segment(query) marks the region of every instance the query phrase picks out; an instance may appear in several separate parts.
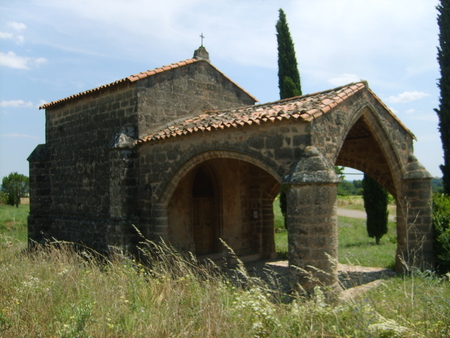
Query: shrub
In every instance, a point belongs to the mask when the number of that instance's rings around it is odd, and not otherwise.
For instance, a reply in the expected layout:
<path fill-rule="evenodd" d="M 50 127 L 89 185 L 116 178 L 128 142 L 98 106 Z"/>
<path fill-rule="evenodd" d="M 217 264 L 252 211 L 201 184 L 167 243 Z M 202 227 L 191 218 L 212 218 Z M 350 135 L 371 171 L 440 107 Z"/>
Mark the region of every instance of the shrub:
<path fill-rule="evenodd" d="M 444 273 L 450 271 L 450 197 L 443 194 L 433 194 L 433 220 L 435 245 L 436 263 L 437 269 L 440 273 Z"/>
<path fill-rule="evenodd" d="M 8 198 L 8 193 L 7 195 L 4 191 L 0 191 L 0 205 L 4 205 L 7 204 Z"/>

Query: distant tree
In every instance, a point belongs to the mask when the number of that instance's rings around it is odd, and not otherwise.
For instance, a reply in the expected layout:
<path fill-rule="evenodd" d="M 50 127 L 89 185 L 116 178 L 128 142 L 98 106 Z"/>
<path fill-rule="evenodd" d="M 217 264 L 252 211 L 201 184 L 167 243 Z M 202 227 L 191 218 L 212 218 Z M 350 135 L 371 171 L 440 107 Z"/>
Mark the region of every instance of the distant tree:
<path fill-rule="evenodd" d="M 279 19 L 276 24 L 278 51 L 278 76 L 280 95 L 280 99 L 282 99 L 302 95 L 300 79 L 294 46 L 284 11 L 279 8 Z M 285 223 L 285 227 L 287 227 L 286 217 L 287 209 L 286 193 L 282 191 L 280 193 L 280 208 L 284 217 Z"/>
<path fill-rule="evenodd" d="M 363 187 L 362 184 L 362 180 L 354 180 L 353 183 L 355 188 L 357 192 L 357 194 L 358 194 L 362 195 L 362 191 Z M 360 190 L 361 190 L 359 194 L 358 191 Z"/>
<path fill-rule="evenodd" d="M 2 182 L 2 190 L 8 195 L 7 200 L 7 204 L 18 207 L 20 203 L 20 198 L 24 196 L 29 192 L 29 178 L 21 174 L 15 172 L 10 174 L 7 176 L 3 177 Z"/>
<path fill-rule="evenodd" d="M 443 183 L 442 178 L 433 178 L 431 181 L 432 185 L 432 189 L 433 193 L 444 193 L 443 188 Z"/>
<path fill-rule="evenodd" d="M 439 38 L 438 55 L 437 57 L 440 68 L 441 77 L 438 81 L 438 86 L 440 90 L 440 101 L 439 108 L 435 110 L 439 118 L 439 127 L 444 155 L 444 164 L 440 166 L 443 174 L 443 185 L 445 194 L 450 194 L 450 0 L 441 0 L 439 5 L 436 7 L 439 13 L 437 18 L 439 29 Z"/>
<path fill-rule="evenodd" d="M 367 216 L 366 224 L 367 228 L 368 236 L 375 239 L 377 246 L 380 242 L 381 237 L 387 233 L 388 213 L 387 207 L 389 199 L 387 191 L 376 181 L 366 174 L 365 174 L 362 182 L 363 186 L 363 196 L 364 204 Z"/>
<path fill-rule="evenodd" d="M 302 95 L 301 85 L 294 45 L 287 22 L 285 12 L 281 9 L 279 9 L 279 19 L 276 24 L 278 51 L 278 76 L 280 95 L 280 99 L 282 99 Z"/>
<path fill-rule="evenodd" d="M 353 183 L 345 180 L 343 180 L 338 184 L 337 191 L 337 195 L 340 196 L 348 196 L 355 195 L 355 189 Z"/>

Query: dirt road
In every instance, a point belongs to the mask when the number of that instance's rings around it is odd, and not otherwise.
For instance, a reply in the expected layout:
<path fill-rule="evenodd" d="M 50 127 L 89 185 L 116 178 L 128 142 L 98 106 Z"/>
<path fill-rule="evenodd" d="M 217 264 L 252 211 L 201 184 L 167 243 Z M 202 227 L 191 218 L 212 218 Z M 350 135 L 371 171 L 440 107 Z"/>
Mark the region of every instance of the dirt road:
<path fill-rule="evenodd" d="M 353 218 L 366 219 L 366 212 L 357 210 L 353 210 L 349 209 L 338 208 L 337 212 L 338 216 L 350 217 Z"/>
<path fill-rule="evenodd" d="M 340 216 L 355 218 L 362 219 L 366 219 L 366 213 L 365 211 L 346 209 L 342 208 L 338 208 L 337 214 Z M 390 214 L 389 215 L 389 221 L 395 221 L 395 216 Z"/>

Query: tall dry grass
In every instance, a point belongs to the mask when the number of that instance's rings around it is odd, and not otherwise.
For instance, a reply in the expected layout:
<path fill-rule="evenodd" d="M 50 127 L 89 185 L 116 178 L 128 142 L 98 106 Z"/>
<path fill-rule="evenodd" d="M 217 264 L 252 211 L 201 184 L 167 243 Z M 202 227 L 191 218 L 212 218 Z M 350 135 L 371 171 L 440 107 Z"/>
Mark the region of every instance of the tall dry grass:
<path fill-rule="evenodd" d="M 6 260 L 0 254 L 0 337 L 7 337 L 262 337 L 342 337 L 402 337 L 421 336 L 440 337 L 450 333 L 448 326 L 450 293 L 448 281 L 431 275 L 397 278 L 387 281 L 378 289 L 361 298 L 342 303 L 328 303 L 322 289 L 318 288 L 309 298 L 291 294 L 291 303 L 282 303 L 280 295 L 261 279 L 250 276 L 241 262 L 230 272 L 210 262 L 199 262 L 192 256 L 182 256 L 164 243 L 157 245 L 145 240 L 142 254 L 146 261 L 145 265 L 119 252 L 105 258 L 88 251 L 75 251 L 70 243 L 58 243 L 42 247 L 32 252 L 23 252 Z"/>
<path fill-rule="evenodd" d="M 88 250 L 75 250 L 70 243 L 55 243 L 39 247 L 33 251 L 25 251 L 26 215 L 22 217 L 19 210 L 0 209 L 0 337 L 274 337 L 446 337 L 450 335 L 449 323 L 450 313 L 450 287 L 448 276 L 439 277 L 430 272 L 413 271 L 408 275 L 385 280 L 381 285 L 362 295 L 345 302 L 328 302 L 324 295 L 327 290 L 318 288 L 307 298 L 294 293 L 286 295 L 284 289 L 277 288 L 277 282 L 268 283 L 275 277 L 264 279 L 250 276 L 241 261 L 232 269 L 225 269 L 210 262 L 198 262 L 194 256 L 183 256 L 164 243 L 156 244 L 143 239 L 142 252 L 143 264 L 118 250 L 106 258 Z"/>

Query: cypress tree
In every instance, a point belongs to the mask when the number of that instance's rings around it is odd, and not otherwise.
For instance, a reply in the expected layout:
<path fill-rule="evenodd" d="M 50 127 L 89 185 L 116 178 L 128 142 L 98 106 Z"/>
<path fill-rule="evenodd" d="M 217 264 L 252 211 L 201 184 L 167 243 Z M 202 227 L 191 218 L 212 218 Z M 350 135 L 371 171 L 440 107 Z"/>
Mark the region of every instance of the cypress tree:
<path fill-rule="evenodd" d="M 439 12 L 437 20 L 439 28 L 439 43 L 437 59 L 440 67 L 441 77 L 438 81 L 438 86 L 440 89 L 440 100 L 439 109 L 435 109 L 436 112 L 439 118 L 439 126 L 444 156 L 444 164 L 440 166 L 443 176 L 443 185 L 445 194 L 450 194 L 450 0 L 441 0 L 439 5 L 437 7 L 438 12 Z"/>
<path fill-rule="evenodd" d="M 368 175 L 365 174 L 362 182 L 363 188 L 363 195 L 364 205 L 367 216 L 366 224 L 368 236 L 375 239 L 377 246 L 380 242 L 381 237 L 387 233 L 388 213 L 387 207 L 388 203 L 388 193 L 382 186 Z"/>
<path fill-rule="evenodd" d="M 279 9 L 279 18 L 276 24 L 278 51 L 278 75 L 280 95 L 280 99 L 282 99 L 302 95 L 300 79 L 295 52 L 294 45 L 287 22 L 285 12 L 281 9 Z M 286 219 L 287 207 L 286 194 L 282 190 L 280 193 L 280 208 L 285 220 L 285 227 L 287 227 Z"/>
<path fill-rule="evenodd" d="M 302 95 L 299 71 L 298 70 L 294 46 L 284 11 L 279 8 L 279 18 L 276 24 L 278 51 L 278 75 L 280 95 L 280 99 L 282 99 Z"/>

